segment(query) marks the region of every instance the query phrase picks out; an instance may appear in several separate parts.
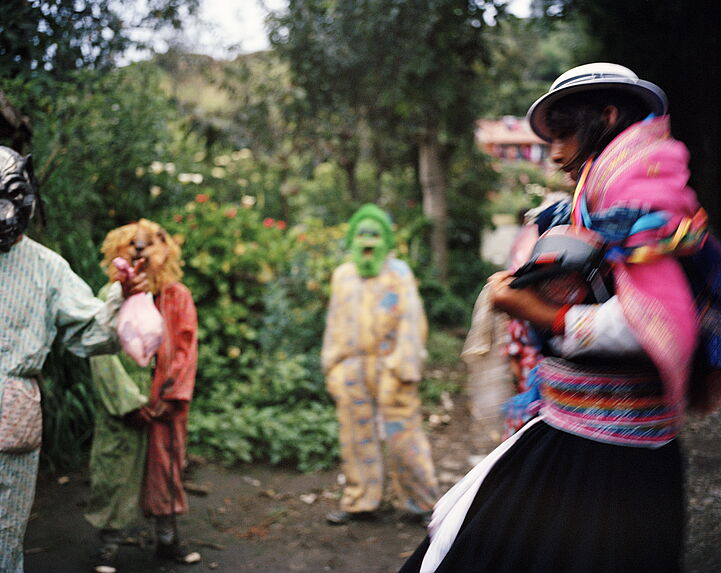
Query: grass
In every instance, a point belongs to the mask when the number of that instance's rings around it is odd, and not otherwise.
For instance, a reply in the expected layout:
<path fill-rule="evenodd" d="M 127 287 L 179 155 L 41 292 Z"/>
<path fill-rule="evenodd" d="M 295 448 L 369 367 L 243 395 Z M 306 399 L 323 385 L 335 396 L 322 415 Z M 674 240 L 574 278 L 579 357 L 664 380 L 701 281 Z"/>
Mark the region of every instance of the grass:
<path fill-rule="evenodd" d="M 428 359 L 425 370 L 425 375 L 420 387 L 420 392 L 423 403 L 427 405 L 435 405 L 439 403 L 444 392 L 453 395 L 459 394 L 463 388 L 463 382 L 465 375 L 465 368 L 460 356 L 464 340 L 448 331 L 434 329 L 430 331 L 428 343 Z"/>
<path fill-rule="evenodd" d="M 429 333 L 429 337 L 427 345 L 428 353 L 427 370 L 439 368 L 457 367 L 461 364 L 460 354 L 463 346 L 464 340 L 458 336 L 447 331 L 432 329 Z"/>

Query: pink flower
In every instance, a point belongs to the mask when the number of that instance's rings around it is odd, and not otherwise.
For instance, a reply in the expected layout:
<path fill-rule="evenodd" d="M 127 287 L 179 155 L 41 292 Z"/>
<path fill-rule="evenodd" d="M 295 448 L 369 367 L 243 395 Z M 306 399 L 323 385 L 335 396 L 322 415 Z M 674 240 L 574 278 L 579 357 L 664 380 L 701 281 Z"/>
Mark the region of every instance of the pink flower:
<path fill-rule="evenodd" d="M 229 207 L 225 212 L 226 217 L 231 218 L 231 219 L 236 217 L 238 210 L 234 207 Z"/>
<path fill-rule="evenodd" d="M 210 197 L 206 194 L 197 194 L 194 200 L 198 203 L 203 203 L 208 201 Z"/>
<path fill-rule="evenodd" d="M 263 221 L 263 226 L 268 227 L 268 228 L 273 227 L 275 223 L 274 219 L 270 218 L 265 218 Z"/>

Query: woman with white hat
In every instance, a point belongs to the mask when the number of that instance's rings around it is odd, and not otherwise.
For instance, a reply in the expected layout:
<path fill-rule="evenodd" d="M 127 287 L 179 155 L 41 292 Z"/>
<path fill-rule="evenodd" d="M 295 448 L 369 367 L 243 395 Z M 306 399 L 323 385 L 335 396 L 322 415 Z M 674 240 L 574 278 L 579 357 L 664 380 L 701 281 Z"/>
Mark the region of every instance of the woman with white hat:
<path fill-rule="evenodd" d="M 704 327 L 720 309 L 718 287 L 702 289 L 699 285 L 721 280 L 721 248 L 708 234 L 706 215 L 688 184 L 687 149 L 670 135 L 666 95 L 657 85 L 640 79 L 630 69 L 611 63 L 592 63 L 565 71 L 529 109 L 529 123 L 538 135 L 551 143 L 551 159 L 578 184 L 561 222 L 576 237 L 582 229 L 601 238 L 610 292 L 603 298 L 560 300 L 544 296 L 540 283 L 516 289 L 510 272 L 497 273 L 488 280 L 495 308 L 530 323 L 546 337 L 547 356 L 531 374 L 537 399 L 526 402 L 537 407 L 528 423 L 474 468 L 436 504 L 428 536 L 400 571 L 431 572 L 673 572 L 681 570 L 684 519 L 683 462 L 677 438 L 689 397 L 692 365 L 712 374 L 720 369 L 719 338 Z M 557 253 L 540 253 L 536 264 L 525 266 L 532 271 L 551 259 L 563 262 Z M 710 408 L 704 393 L 698 405 Z M 695 368 L 693 381 L 703 379 Z"/>

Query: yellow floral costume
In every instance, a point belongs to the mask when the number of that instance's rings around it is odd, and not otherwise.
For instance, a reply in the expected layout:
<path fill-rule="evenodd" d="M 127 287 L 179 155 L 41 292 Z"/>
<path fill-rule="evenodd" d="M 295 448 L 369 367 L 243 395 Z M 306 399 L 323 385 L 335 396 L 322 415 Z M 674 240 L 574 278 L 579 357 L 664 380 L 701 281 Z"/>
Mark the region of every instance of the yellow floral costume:
<path fill-rule="evenodd" d="M 351 513 L 377 510 L 382 500 L 384 470 L 381 440 L 385 439 L 390 473 L 399 508 L 412 513 L 422 513 L 431 509 L 437 497 L 437 484 L 428 441 L 422 429 L 421 403 L 418 392 L 427 335 L 427 323 L 412 271 L 405 262 L 387 256 L 378 276 L 362 278 L 353 262 L 343 263 L 333 274 L 329 307 L 321 357 L 328 390 L 335 400 L 339 424 L 342 465 L 346 480 L 340 509 Z"/>

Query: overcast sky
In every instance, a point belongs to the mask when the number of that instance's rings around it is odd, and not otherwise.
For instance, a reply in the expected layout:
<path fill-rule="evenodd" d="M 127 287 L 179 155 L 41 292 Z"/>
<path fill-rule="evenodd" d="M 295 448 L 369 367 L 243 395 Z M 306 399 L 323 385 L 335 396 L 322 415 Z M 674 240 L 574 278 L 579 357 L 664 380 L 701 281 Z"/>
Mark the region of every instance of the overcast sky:
<path fill-rule="evenodd" d="M 192 26 L 188 33 L 188 38 L 194 45 L 194 50 L 217 57 L 227 56 L 229 48 L 237 52 L 249 53 L 269 48 L 266 32 L 264 28 L 264 19 L 269 9 L 277 9 L 285 6 L 285 0 L 201 0 L 200 21 L 198 26 Z"/>

